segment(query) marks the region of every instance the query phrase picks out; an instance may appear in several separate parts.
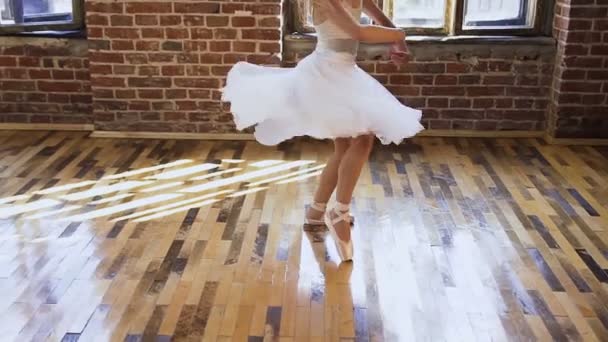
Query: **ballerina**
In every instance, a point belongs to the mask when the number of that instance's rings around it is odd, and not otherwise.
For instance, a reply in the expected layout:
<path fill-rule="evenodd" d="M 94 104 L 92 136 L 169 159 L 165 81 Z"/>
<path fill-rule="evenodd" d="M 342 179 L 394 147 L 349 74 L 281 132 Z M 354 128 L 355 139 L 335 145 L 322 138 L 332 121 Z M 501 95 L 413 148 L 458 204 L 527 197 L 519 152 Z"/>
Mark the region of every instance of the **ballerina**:
<path fill-rule="evenodd" d="M 359 42 L 382 44 L 392 44 L 390 55 L 393 62 L 397 64 L 405 63 L 408 58 L 404 32 L 396 27 L 372 0 L 316 0 L 313 4 L 313 22 L 317 35 L 317 43 L 315 51 L 303 59 L 293 68 L 266 67 L 239 61 L 229 72 L 222 96 L 223 100 L 231 103 L 231 109 L 237 129 L 241 130 L 254 125 L 256 140 L 265 145 L 275 145 L 294 137 L 309 136 L 318 139 L 333 139 L 334 151 L 321 175 L 314 199 L 306 213 L 305 223 L 309 225 L 326 225 L 333 239 L 340 258 L 344 261 L 352 260 L 354 252 L 350 226 L 353 219 L 349 212 L 354 189 L 363 167 L 368 159 L 376 136 L 384 144 L 398 144 L 424 129 L 420 123 L 421 111 L 403 105 L 377 81 L 358 67 L 356 61 Z M 363 25 L 359 23 L 363 11 L 376 22 L 384 26 Z M 326 205 L 335 189 L 337 202 L 334 207 L 328 210 Z"/>

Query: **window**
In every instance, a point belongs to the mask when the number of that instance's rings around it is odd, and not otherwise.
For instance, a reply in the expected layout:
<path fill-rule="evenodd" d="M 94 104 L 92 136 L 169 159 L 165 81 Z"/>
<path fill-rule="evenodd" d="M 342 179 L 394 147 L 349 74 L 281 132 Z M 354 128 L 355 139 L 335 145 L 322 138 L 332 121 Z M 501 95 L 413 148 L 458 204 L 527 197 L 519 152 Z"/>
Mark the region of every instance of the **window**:
<path fill-rule="evenodd" d="M 554 0 L 377 0 L 380 6 L 396 25 L 411 34 L 440 35 L 541 35 L 550 33 L 547 29 L 551 16 L 551 6 Z M 313 0 L 294 0 L 297 4 L 295 22 L 295 29 L 299 32 L 313 32 L 310 5 Z"/>
<path fill-rule="evenodd" d="M 83 12 L 82 0 L 0 0 L 0 33 L 17 33 L 39 31 L 59 31 L 76 30 L 81 28 L 83 24 Z"/>

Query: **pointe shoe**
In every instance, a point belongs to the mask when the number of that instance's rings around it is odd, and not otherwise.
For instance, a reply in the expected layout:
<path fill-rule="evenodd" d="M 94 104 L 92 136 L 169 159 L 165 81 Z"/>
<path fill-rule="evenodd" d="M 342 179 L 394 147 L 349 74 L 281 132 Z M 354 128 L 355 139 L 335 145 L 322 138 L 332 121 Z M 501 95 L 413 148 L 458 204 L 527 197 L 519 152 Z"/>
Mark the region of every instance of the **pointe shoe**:
<path fill-rule="evenodd" d="M 325 223 L 334 241 L 337 250 L 341 260 L 345 262 L 353 260 L 354 250 L 352 238 L 348 241 L 341 240 L 338 235 L 335 229 L 335 224 L 336 224 L 342 221 L 349 222 L 349 209 L 348 205 L 338 203 L 334 209 L 325 213 Z M 331 213 L 332 212 L 337 216 L 332 218 Z"/>
<path fill-rule="evenodd" d="M 309 218 L 305 216 L 304 222 L 306 226 L 327 226 L 323 217 L 326 211 L 326 207 L 327 207 L 326 203 L 322 203 L 314 202 L 309 206 L 314 210 L 323 213 L 323 214 L 320 219 L 315 219 Z M 351 215 L 348 216 L 349 220 L 348 221 L 352 227 L 354 224 L 354 217 Z"/>

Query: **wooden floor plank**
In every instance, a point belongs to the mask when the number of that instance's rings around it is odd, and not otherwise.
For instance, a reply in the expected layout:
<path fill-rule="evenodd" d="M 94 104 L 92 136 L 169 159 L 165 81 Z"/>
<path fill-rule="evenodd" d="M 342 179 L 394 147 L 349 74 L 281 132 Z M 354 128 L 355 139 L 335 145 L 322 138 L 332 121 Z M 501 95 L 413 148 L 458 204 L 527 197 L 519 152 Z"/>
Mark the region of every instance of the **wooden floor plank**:
<path fill-rule="evenodd" d="M 547 145 L 535 139 L 417 138 L 400 146 L 377 146 L 362 173 L 353 202 L 355 254 L 354 264 L 340 264 L 332 240 L 323 229 L 307 232 L 302 231 L 303 209 L 313 198 L 317 176 L 284 183 L 280 181 L 314 172 L 307 169 L 323 166 L 332 149 L 326 142 L 295 140 L 271 149 L 251 142 L 93 139 L 77 132 L 0 133 L 0 306 L 0 335 L 3 341 L 122 341 L 126 340 L 283 341 L 529 341 L 534 340 L 605 341 L 608 337 L 608 154 L 602 148 Z"/>

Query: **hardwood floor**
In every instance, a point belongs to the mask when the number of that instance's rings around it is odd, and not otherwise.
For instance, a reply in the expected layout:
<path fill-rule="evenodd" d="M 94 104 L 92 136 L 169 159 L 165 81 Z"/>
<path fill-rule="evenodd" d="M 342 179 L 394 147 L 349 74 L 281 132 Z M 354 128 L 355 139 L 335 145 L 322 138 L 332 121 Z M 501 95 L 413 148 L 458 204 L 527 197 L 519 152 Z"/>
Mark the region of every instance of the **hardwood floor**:
<path fill-rule="evenodd" d="M 420 138 L 399 147 L 376 147 L 357 190 L 354 211 L 355 263 L 339 265 L 333 244 L 323 231 L 302 232 L 303 208 L 310 201 L 317 176 L 331 148 L 323 142 L 298 141 L 267 149 L 252 142 L 217 142 L 91 139 L 80 133 L 0 132 L 0 334 L 2 341 L 488 341 L 608 341 L 608 148 L 548 146 L 540 140 Z"/>

